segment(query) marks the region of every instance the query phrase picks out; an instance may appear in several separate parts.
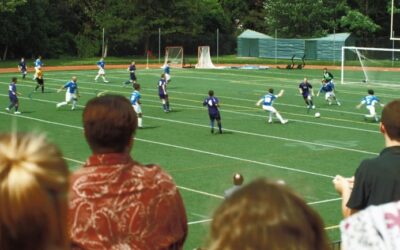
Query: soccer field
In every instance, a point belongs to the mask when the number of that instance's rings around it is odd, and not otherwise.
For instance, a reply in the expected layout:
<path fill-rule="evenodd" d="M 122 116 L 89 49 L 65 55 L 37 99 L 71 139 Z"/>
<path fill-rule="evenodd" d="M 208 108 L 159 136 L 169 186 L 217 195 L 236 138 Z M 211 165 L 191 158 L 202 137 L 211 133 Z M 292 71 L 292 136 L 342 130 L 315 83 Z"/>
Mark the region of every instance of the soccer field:
<path fill-rule="evenodd" d="M 313 98 L 318 109 L 308 112 L 298 90 L 298 85 L 306 75 L 317 93 L 323 71 L 309 69 L 288 71 L 275 69 L 265 70 L 215 70 L 171 69 L 172 81 L 168 87 L 172 112 L 164 114 L 158 96 L 157 84 L 161 73 L 161 69 L 137 70 L 138 81 L 141 86 L 144 129 L 138 130 L 132 154 L 133 158 L 143 163 L 155 163 L 160 165 L 173 176 L 184 199 L 189 223 L 189 235 L 184 249 L 192 249 L 205 244 L 210 219 L 213 211 L 223 200 L 223 191 L 231 186 L 231 177 L 234 172 L 243 173 L 246 183 L 258 177 L 282 179 L 302 196 L 322 217 L 331 240 L 339 240 L 337 225 L 341 221 L 340 200 L 332 185 L 332 179 L 337 174 L 351 176 L 362 159 L 376 156 L 384 146 L 383 138 L 379 132 L 378 123 L 364 121 L 363 114 L 368 113 L 364 106 L 361 110 L 354 108 L 371 87 L 384 104 L 399 97 L 399 86 L 391 85 L 379 86 L 363 83 L 339 84 L 340 72 L 331 69 L 336 81 L 337 96 L 342 106 L 328 105 L 324 99 L 324 94 Z M 27 97 L 36 85 L 31 74 L 23 81 L 18 74 L 0 74 L 1 91 L 0 96 L 0 132 L 8 132 L 12 130 L 45 132 L 62 150 L 71 170 L 78 168 L 91 153 L 83 136 L 81 113 L 86 102 L 102 90 L 130 97 L 132 87 L 124 87 L 122 83 L 129 78 L 126 69 L 107 71 L 108 84 L 92 81 L 98 71 L 44 71 L 45 93 L 33 93 L 32 98 Z M 274 88 L 277 94 L 281 88 L 285 90 L 285 95 L 275 101 L 275 107 L 288 122 L 285 126 L 279 123 L 267 124 L 267 114 L 254 105 L 269 88 Z M 202 102 L 211 88 L 220 101 L 223 130 L 223 135 L 210 133 L 207 109 L 202 106 Z M 69 80 L 73 74 L 77 76 L 81 96 L 77 110 L 71 112 L 71 106 L 56 109 L 56 103 L 64 100 L 66 92 L 56 93 L 57 89 Z M 24 95 L 20 97 L 20 110 L 22 114 L 17 116 L 6 112 L 5 108 L 8 104 L 8 85 L 12 76 L 20 77 L 16 88 Z M 320 118 L 313 117 L 315 112 L 322 113 Z"/>

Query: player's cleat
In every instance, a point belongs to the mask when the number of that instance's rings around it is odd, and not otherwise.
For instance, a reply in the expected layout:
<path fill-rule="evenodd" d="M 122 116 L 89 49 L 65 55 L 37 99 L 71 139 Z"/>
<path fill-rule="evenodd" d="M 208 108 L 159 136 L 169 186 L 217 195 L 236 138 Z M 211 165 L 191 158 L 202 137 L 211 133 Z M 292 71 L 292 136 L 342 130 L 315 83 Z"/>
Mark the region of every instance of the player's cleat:
<path fill-rule="evenodd" d="M 312 109 L 315 109 L 315 105 L 312 105 Z"/>
<path fill-rule="evenodd" d="M 341 103 L 339 102 L 336 103 L 338 104 L 336 105 L 341 106 Z"/>
<path fill-rule="evenodd" d="M 104 83 L 108 83 L 110 81 L 105 80 Z"/>
<path fill-rule="evenodd" d="M 328 102 L 329 107 L 331 104 L 332 106 L 332 102 Z"/>
<path fill-rule="evenodd" d="M 272 119 L 271 119 L 267 121 L 269 122 L 267 123 L 272 123 Z"/>
<path fill-rule="evenodd" d="M 285 124 L 289 121 L 287 120 L 286 119 L 282 121 L 282 124 Z"/>
<path fill-rule="evenodd" d="M 59 104 L 56 104 L 56 108 L 60 108 L 61 107 L 61 103 L 57 103 Z"/>
<path fill-rule="evenodd" d="M 14 114 L 19 115 L 17 114 L 21 114 L 21 112 L 17 111 L 15 111 Z"/>
<path fill-rule="evenodd" d="M 7 110 L 5 111 L 10 112 L 10 109 L 8 107 L 4 109 Z"/>
<path fill-rule="evenodd" d="M 222 134 L 222 130 L 219 130 L 219 134 Z"/>
<path fill-rule="evenodd" d="M 214 134 L 214 129 L 212 127 L 211 131 L 211 134 Z"/>

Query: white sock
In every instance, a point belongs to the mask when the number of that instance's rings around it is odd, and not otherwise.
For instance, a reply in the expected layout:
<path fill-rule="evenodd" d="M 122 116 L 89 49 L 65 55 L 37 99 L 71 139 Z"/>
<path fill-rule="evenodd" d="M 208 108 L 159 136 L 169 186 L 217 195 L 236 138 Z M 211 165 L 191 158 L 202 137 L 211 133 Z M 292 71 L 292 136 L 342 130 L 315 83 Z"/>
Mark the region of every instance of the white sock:
<path fill-rule="evenodd" d="M 102 77 L 103 81 L 107 81 L 105 77 L 103 75 Z"/>
<path fill-rule="evenodd" d="M 281 115 L 277 112 L 275 114 L 278 119 L 279 119 L 281 123 L 283 123 L 283 119 Z"/>
<path fill-rule="evenodd" d="M 142 118 L 138 118 L 138 127 L 142 127 Z"/>
<path fill-rule="evenodd" d="M 98 80 L 99 76 L 98 74 L 95 78 L 95 80 Z"/>

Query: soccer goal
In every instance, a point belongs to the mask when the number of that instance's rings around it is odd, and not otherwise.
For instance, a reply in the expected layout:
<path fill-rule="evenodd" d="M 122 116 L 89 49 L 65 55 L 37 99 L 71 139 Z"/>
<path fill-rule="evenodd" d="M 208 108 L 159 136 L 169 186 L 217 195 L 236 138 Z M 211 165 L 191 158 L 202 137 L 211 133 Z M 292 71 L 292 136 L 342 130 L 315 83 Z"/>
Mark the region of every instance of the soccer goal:
<path fill-rule="evenodd" d="M 384 85 L 389 84 L 395 86 L 400 87 L 399 81 L 400 77 L 400 49 L 378 48 L 354 47 L 345 47 L 342 47 L 341 76 L 341 84 L 352 83 L 365 83 L 377 85 Z"/>
<path fill-rule="evenodd" d="M 165 50 L 165 58 L 164 65 L 168 62 L 170 63 L 170 67 L 173 68 L 182 68 L 183 66 L 183 57 L 184 51 L 182 46 L 174 46 L 170 47 L 166 47 Z"/>
<path fill-rule="evenodd" d="M 196 65 L 195 64 L 195 68 L 200 68 L 209 69 L 216 68 L 215 66 L 212 62 L 210 54 L 210 47 L 208 46 L 199 46 L 198 49 L 198 61 Z"/>

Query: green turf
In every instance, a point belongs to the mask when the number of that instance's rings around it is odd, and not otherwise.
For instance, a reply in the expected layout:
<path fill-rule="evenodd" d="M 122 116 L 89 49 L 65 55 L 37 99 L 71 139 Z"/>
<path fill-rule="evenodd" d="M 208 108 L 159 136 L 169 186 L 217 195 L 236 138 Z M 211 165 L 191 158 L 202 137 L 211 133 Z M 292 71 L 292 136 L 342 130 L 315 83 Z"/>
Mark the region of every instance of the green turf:
<path fill-rule="evenodd" d="M 172 69 L 172 81 L 169 87 L 170 100 L 173 111 L 167 114 L 163 112 L 157 94 L 157 84 L 161 69 L 138 70 L 137 75 L 142 87 L 142 105 L 145 128 L 137 132 L 135 144 L 132 154 L 135 159 L 143 163 L 157 163 L 164 167 L 174 178 L 183 196 L 190 225 L 185 250 L 204 245 L 210 223 L 200 221 L 210 218 L 214 209 L 222 202 L 221 195 L 230 185 L 232 172 L 242 172 L 246 182 L 259 177 L 283 179 L 320 213 L 327 227 L 336 226 L 341 220 L 340 201 L 332 186 L 332 178 L 337 174 L 351 176 L 361 160 L 378 154 L 384 145 L 378 124 L 364 121 L 365 108 L 358 111 L 355 107 L 366 93 L 367 88 L 372 87 L 384 103 L 398 97 L 399 89 L 395 84 L 380 86 L 358 83 L 337 85 L 337 96 L 343 105 L 339 106 L 326 104 L 322 96 L 314 99 L 322 118 L 314 118 L 314 111 L 308 113 L 304 103 L 298 92 L 298 83 L 307 75 L 317 90 L 322 74 L 321 70 L 214 70 Z M 7 86 L 13 74 L 1 74 L 0 113 L 0 131 L 5 132 L 11 131 L 13 126 L 22 131 L 41 131 L 47 133 L 51 139 L 60 146 L 72 170 L 78 167 L 91 154 L 83 136 L 81 120 L 82 109 L 86 102 L 100 91 L 107 91 L 128 97 L 133 89 L 123 87 L 123 83 L 128 77 L 126 69 L 106 71 L 110 84 L 93 82 L 96 71 L 84 71 L 44 72 L 46 94 L 34 93 L 31 100 L 28 95 L 36 84 L 29 74 L 27 80 L 19 80 L 18 90 L 25 95 L 20 97 L 21 115 L 16 116 L 3 111 L 8 104 Z M 285 89 L 285 94 L 275 102 L 275 106 L 289 122 L 286 126 L 278 123 L 268 124 L 265 112 L 254 105 L 270 86 L 276 90 Z M 207 111 L 201 104 L 210 88 L 220 100 L 224 134 L 211 135 Z M 64 93 L 56 93 L 57 89 L 73 75 L 77 75 L 81 96 L 78 110 L 71 111 L 69 106 L 57 110 L 55 104 L 64 100 Z M 332 240 L 339 240 L 338 229 L 327 229 Z M 341 72 L 331 71 L 338 79 Z M 388 82 L 393 75 L 388 73 Z M 356 71 L 353 78 L 359 78 Z M 347 76 L 352 77 L 351 71 Z"/>

